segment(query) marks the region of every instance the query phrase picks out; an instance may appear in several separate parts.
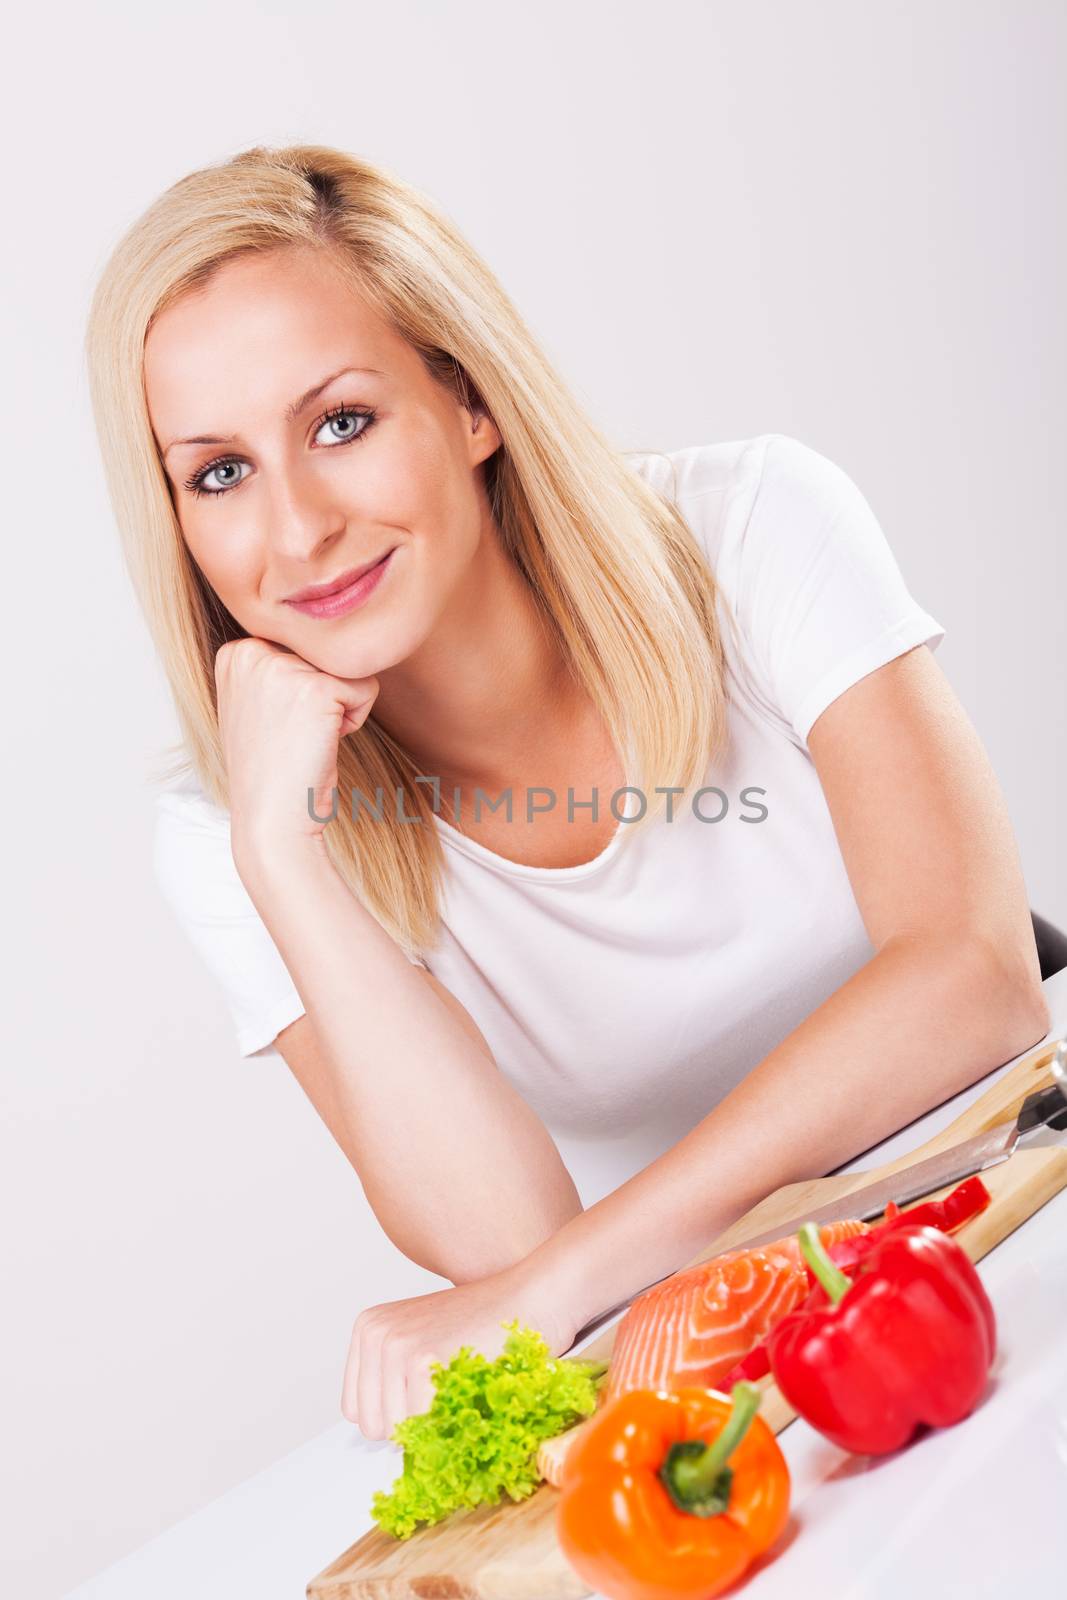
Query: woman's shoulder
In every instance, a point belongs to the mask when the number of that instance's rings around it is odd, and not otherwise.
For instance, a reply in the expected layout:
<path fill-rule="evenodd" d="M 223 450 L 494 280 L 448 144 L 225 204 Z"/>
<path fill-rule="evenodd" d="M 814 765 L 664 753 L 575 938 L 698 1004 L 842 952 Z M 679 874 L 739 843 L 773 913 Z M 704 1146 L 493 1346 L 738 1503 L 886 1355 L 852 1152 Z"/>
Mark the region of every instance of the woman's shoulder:
<path fill-rule="evenodd" d="M 747 488 L 754 493 L 767 470 L 801 484 L 819 479 L 827 480 L 840 476 L 840 468 L 808 444 L 793 436 L 776 431 L 750 437 L 682 446 L 671 450 L 632 450 L 624 453 L 636 473 L 661 491 L 678 500 L 716 494 L 725 496 Z"/>
<path fill-rule="evenodd" d="M 230 851 L 230 812 L 214 803 L 191 772 L 159 789 L 155 797 L 155 823 L 153 833 L 152 863 L 155 880 L 167 899 L 188 917 L 218 909 L 228 912 L 244 907 L 244 895 Z"/>
<path fill-rule="evenodd" d="M 753 520 L 757 520 L 763 538 L 769 528 L 775 538 L 782 527 L 792 527 L 799 516 L 822 519 L 853 511 L 860 497 L 857 488 L 840 466 L 800 439 L 775 431 L 751 437 L 684 446 L 668 451 L 628 451 L 635 472 L 674 502 L 696 535 L 713 566 L 726 579 L 746 544 L 752 544 Z"/>
<path fill-rule="evenodd" d="M 770 433 L 752 437 L 687 445 L 667 451 L 628 451 L 633 470 L 677 507 L 695 535 L 713 567 L 717 567 L 731 528 L 743 527 L 757 497 L 768 452 L 772 445 L 793 447 L 803 455 L 807 447 L 782 435 Z"/>
<path fill-rule="evenodd" d="M 754 438 L 693 444 L 669 450 L 632 450 L 624 453 L 634 470 L 657 489 L 675 499 L 726 491 L 735 484 L 739 473 L 754 453 L 760 453 L 772 435 L 764 435 Z"/>
<path fill-rule="evenodd" d="M 220 833 L 229 833 L 230 815 L 228 811 L 211 800 L 193 771 L 188 769 L 162 787 L 155 796 L 155 809 L 157 833 L 174 831 L 175 824 Z"/>

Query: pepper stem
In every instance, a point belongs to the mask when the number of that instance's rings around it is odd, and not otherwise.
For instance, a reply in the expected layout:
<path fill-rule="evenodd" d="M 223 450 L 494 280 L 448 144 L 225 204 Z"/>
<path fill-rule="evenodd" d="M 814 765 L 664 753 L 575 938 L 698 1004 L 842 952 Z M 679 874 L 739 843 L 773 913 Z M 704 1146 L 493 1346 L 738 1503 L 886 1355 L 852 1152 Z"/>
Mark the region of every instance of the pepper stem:
<path fill-rule="evenodd" d="M 733 1474 L 729 1459 L 747 1432 L 760 1404 L 761 1392 L 755 1384 L 742 1380 L 734 1385 L 731 1392 L 732 1409 L 723 1428 L 710 1444 L 697 1439 L 678 1441 L 672 1445 L 660 1469 L 659 1475 L 675 1505 L 684 1512 L 703 1517 L 722 1514 L 728 1507 Z"/>
<path fill-rule="evenodd" d="M 809 1222 L 802 1225 L 799 1231 L 799 1244 L 802 1255 L 831 1302 L 836 1305 L 844 1296 L 851 1286 L 851 1281 L 832 1260 L 823 1244 L 816 1223 Z"/>

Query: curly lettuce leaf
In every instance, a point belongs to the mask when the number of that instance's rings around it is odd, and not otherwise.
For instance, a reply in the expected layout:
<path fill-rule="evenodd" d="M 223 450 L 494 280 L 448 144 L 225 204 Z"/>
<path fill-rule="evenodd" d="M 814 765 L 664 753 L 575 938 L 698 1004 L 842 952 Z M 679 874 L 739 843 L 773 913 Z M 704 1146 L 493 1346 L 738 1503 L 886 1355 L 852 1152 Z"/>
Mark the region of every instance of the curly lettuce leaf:
<path fill-rule="evenodd" d="M 389 1492 L 377 1490 L 372 1499 L 371 1516 L 384 1531 L 404 1540 L 421 1524 L 433 1524 L 458 1509 L 498 1503 L 505 1492 L 514 1502 L 530 1495 L 540 1484 L 535 1458 L 540 1441 L 565 1431 L 596 1410 L 598 1382 L 606 1370 L 606 1363 L 550 1357 L 544 1337 L 515 1320 L 501 1325 L 509 1330 L 503 1353 L 493 1361 L 463 1345 L 447 1366 L 437 1361 L 430 1367 L 435 1394 L 427 1412 L 401 1420 L 390 1437 L 404 1448 L 403 1471 Z"/>

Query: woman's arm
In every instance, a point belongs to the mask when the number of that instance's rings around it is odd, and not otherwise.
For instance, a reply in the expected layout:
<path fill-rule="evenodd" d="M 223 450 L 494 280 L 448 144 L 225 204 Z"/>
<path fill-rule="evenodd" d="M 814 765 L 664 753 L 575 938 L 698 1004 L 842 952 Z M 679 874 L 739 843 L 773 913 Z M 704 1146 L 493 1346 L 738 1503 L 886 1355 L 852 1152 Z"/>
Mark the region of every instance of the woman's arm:
<path fill-rule="evenodd" d="M 566 1351 L 586 1322 L 694 1258 L 743 1212 L 782 1184 L 831 1171 L 1041 1039 L 1049 1027 L 1018 853 L 998 786 L 979 741 L 929 650 L 920 647 L 869 674 L 832 702 L 813 725 L 808 741 L 875 955 L 781 1042 L 681 1141 L 607 1196 L 577 1214 L 514 1266 L 459 1288 L 367 1308 L 355 1322 L 346 1368 L 341 1409 L 371 1437 L 386 1437 L 397 1421 L 431 1403 L 430 1360 L 448 1360 L 462 1342 L 495 1356 L 501 1347 L 501 1319 L 518 1316 L 543 1331 L 554 1355 Z"/>
<path fill-rule="evenodd" d="M 237 868 L 306 1005 L 306 1013 L 279 1034 L 276 1045 L 355 1169 L 382 1228 L 406 1256 L 457 1284 L 484 1277 L 523 1258 L 582 1208 L 573 1181 L 544 1125 L 495 1066 L 488 1046 L 465 1008 L 401 951 L 336 873 L 320 838 L 257 851 L 246 843 L 233 844 Z"/>
<path fill-rule="evenodd" d="M 683 1140 L 612 1193 L 571 1220 L 523 1264 L 535 1278 L 549 1277 L 576 1317 L 578 1326 L 691 1259 L 744 1211 L 782 1184 L 831 1171 L 1043 1038 L 1049 1026 L 1018 852 L 999 786 L 976 734 L 930 651 L 920 646 L 863 678 L 831 704 L 813 726 L 808 744 L 830 808 L 844 862 L 876 955 L 784 1039 Z"/>

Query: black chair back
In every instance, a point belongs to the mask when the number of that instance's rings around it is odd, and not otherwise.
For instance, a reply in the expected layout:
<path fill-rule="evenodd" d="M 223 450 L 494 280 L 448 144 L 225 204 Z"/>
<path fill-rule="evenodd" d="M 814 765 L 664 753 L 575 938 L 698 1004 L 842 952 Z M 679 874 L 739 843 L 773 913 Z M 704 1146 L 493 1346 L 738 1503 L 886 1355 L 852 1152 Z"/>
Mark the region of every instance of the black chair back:
<path fill-rule="evenodd" d="M 1034 911 L 1031 913 L 1041 972 L 1042 982 L 1067 966 L 1067 934 Z"/>

